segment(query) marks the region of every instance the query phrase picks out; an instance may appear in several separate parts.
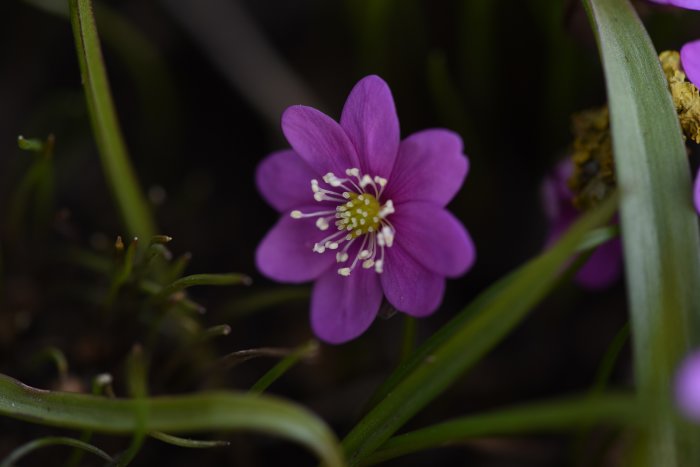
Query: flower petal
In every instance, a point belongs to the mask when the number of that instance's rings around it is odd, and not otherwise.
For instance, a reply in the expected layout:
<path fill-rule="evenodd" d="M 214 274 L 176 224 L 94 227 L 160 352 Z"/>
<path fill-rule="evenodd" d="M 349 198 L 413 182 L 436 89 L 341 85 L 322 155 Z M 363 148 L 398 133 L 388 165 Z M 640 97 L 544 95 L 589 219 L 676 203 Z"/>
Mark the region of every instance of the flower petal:
<path fill-rule="evenodd" d="M 292 150 L 281 150 L 271 154 L 258 165 L 256 173 L 256 182 L 258 189 L 267 202 L 278 211 L 283 212 L 304 205 L 311 205 L 315 202 L 311 188 L 310 181 L 319 177 L 299 155 Z"/>
<path fill-rule="evenodd" d="M 411 135 L 401 142 L 398 157 L 387 188 L 387 196 L 397 202 L 404 200 L 429 201 L 444 207 L 454 196 L 462 185 L 468 170 L 468 159 L 463 153 L 463 145 L 460 136 L 453 132 L 443 129 L 429 129 Z"/>
<path fill-rule="evenodd" d="M 675 383 L 675 394 L 676 402 L 681 412 L 688 418 L 696 422 L 700 422 L 700 352 L 696 350 L 685 358 L 676 374 Z"/>
<path fill-rule="evenodd" d="M 694 205 L 697 213 L 700 214 L 700 169 L 696 174 L 694 185 L 694 196 L 693 194 L 694 201 Z"/>
<path fill-rule="evenodd" d="M 696 40 L 685 44 L 681 49 L 680 54 L 682 67 L 688 78 L 696 87 L 700 87 L 700 40 Z"/>
<path fill-rule="evenodd" d="M 354 167 L 359 167 L 359 159 L 352 143 L 343 129 L 337 122 L 321 112 L 311 107 L 297 105 L 288 108 L 282 116 L 282 130 L 293 149 L 321 176 L 331 171 L 338 176 L 345 177 L 345 170 Z"/>
<path fill-rule="evenodd" d="M 355 85 L 344 106 L 340 123 L 354 145 L 357 151 L 363 172 L 373 176 L 390 177 L 396 159 L 399 146 L 400 136 L 399 123 L 392 95 L 388 85 L 380 77 L 372 75 L 364 78 Z"/>
<path fill-rule="evenodd" d="M 598 290 L 603 289 L 613 284 L 620 276 L 622 272 L 622 245 L 620 239 L 613 239 L 598 247 L 595 251 L 577 273 L 575 277 L 576 282 L 583 287 L 593 290 Z"/>
<path fill-rule="evenodd" d="M 412 257 L 429 270 L 443 276 L 454 277 L 462 275 L 473 265 L 476 255 L 473 243 L 468 233 L 462 224 L 443 208 L 433 203 L 418 201 L 400 204 L 396 206 L 396 211 L 389 219 L 396 229 L 395 242 L 401 245 Z"/>
<path fill-rule="evenodd" d="M 370 326 L 377 314 L 382 300 L 382 290 L 378 275 L 373 270 L 355 269 L 349 277 L 340 276 L 334 267 L 321 276 L 315 284 L 313 289 L 311 303 L 311 324 L 315 334 L 321 339 L 328 343 L 339 344 L 356 338 Z"/>
<path fill-rule="evenodd" d="M 415 317 L 423 317 L 432 314 L 439 306 L 442 300 L 445 288 L 445 281 L 444 277 L 426 269 L 415 260 L 397 243 L 390 248 L 385 249 L 386 258 L 384 271 L 381 275 L 382 286 L 387 299 L 396 309 Z"/>
<path fill-rule="evenodd" d="M 293 283 L 300 283 L 316 279 L 335 262 L 334 254 L 326 253 L 320 254 L 312 251 L 314 244 L 327 236 L 327 232 L 323 232 L 317 229 L 313 219 L 294 219 L 290 217 L 289 213 L 285 213 L 273 228 L 268 232 L 259 245 L 256 252 L 256 264 L 259 270 L 266 276 L 277 281 Z M 318 208 L 314 207 L 305 210 L 312 211 Z"/>
<path fill-rule="evenodd" d="M 700 10 L 700 0 L 650 0 L 655 3 L 669 5 L 683 8 L 695 10 Z"/>

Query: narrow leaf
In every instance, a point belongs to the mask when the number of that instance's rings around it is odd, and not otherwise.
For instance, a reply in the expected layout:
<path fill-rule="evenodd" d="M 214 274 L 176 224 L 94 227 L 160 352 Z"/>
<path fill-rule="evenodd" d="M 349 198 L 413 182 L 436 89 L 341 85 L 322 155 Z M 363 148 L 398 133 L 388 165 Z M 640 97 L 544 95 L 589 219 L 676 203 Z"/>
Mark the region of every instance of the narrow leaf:
<path fill-rule="evenodd" d="M 697 433 L 682 427 L 675 418 L 671 400 L 673 375 L 680 359 L 691 347 L 700 344 L 700 247 L 697 217 L 692 206 L 689 168 L 678 120 L 656 52 L 642 24 L 628 0 L 585 0 L 598 43 L 604 68 L 609 103 L 616 172 L 621 194 L 621 224 L 630 307 L 636 379 L 640 393 L 649 409 L 657 417 L 648 434 L 639 444 L 643 448 L 640 456 L 650 465 L 679 466 L 700 465 L 700 446 L 691 440 Z"/>
<path fill-rule="evenodd" d="M 128 156 L 112 99 L 93 13 L 92 0 L 69 0 L 71 20 L 85 93 L 92 126 L 106 178 L 124 221 L 131 235 L 150 238 L 155 234 L 155 225 L 145 198 L 139 186 Z"/>
<path fill-rule="evenodd" d="M 504 409 L 488 413 L 467 416 L 394 437 L 384 444 L 380 450 L 365 460 L 361 465 L 371 465 L 414 452 L 441 447 L 473 438 L 536 433 L 566 430 L 574 430 L 592 423 L 609 423 L 627 426 L 642 422 L 643 413 L 636 398 L 630 395 L 608 394 L 594 397 L 582 396 Z"/>

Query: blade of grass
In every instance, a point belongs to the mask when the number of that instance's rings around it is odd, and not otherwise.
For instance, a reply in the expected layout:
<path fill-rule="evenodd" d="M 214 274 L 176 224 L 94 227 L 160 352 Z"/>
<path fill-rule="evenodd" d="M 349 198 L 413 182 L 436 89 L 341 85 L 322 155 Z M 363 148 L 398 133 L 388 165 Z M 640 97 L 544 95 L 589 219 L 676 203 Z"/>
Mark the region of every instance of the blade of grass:
<path fill-rule="evenodd" d="M 696 441 L 698 433 L 683 426 L 675 417 L 671 398 L 674 373 L 680 358 L 692 347 L 700 343 L 700 247 L 697 217 L 692 206 L 689 168 L 678 120 L 656 52 L 640 20 L 628 0 L 584 0 L 596 35 L 605 73 L 610 112 L 616 171 L 621 193 L 621 224 L 631 317 L 636 383 L 648 409 L 657 418 L 639 444 L 639 456 L 648 465 L 681 466 L 700 465 L 700 447 Z"/>
<path fill-rule="evenodd" d="M 454 319 L 440 330 L 416 352 L 416 357 L 409 360 L 391 377 L 383 396 L 376 405 L 355 427 L 342 442 L 350 465 L 356 465 L 378 448 L 409 419 L 436 397 L 513 330 L 556 284 L 562 270 L 588 231 L 607 222 L 615 210 L 617 199 L 610 199 L 599 208 L 580 219 L 556 245 L 495 285 L 493 290 L 487 290 Z"/>
<path fill-rule="evenodd" d="M 192 395 L 151 397 L 140 400 L 114 399 L 81 394 L 54 392 L 34 389 L 4 375 L 0 375 L 0 415 L 6 416 L 44 425 L 75 429 L 89 429 L 97 432 L 117 434 L 130 434 L 139 428 L 138 405 L 144 403 L 148 416 L 143 427 L 150 432 L 155 431 L 178 433 L 225 430 L 250 430 L 284 437 L 302 444 L 312 451 L 329 467 L 345 465 L 336 439 L 325 423 L 307 410 L 293 403 L 265 395 L 254 395 L 231 392 L 202 392 Z"/>
<path fill-rule="evenodd" d="M 250 277 L 243 274 L 235 273 L 229 274 L 197 274 L 186 276 L 175 281 L 170 284 L 163 287 L 157 294 L 153 296 L 153 300 L 163 300 L 175 293 L 189 287 L 205 285 L 212 286 L 246 285 L 250 285 L 251 281 Z"/>
<path fill-rule="evenodd" d="M 230 446 L 230 441 L 212 440 L 198 440 L 179 437 L 160 432 L 153 432 L 148 434 L 155 439 L 173 445 L 181 447 L 197 449 L 201 449 Z"/>
<path fill-rule="evenodd" d="M 151 238 L 155 233 L 155 225 L 145 198 L 139 186 L 129 159 L 110 92 L 107 75 L 105 68 L 94 18 L 91 0 L 69 0 L 70 15 L 90 118 L 106 178 L 126 226 L 132 236 Z"/>
<path fill-rule="evenodd" d="M 312 340 L 297 348 L 294 352 L 287 356 L 279 362 L 259 379 L 250 389 L 250 393 L 262 393 L 293 366 L 303 359 L 312 357 L 318 352 L 319 346 L 317 340 Z"/>
<path fill-rule="evenodd" d="M 643 417 L 643 413 L 636 398 L 630 395 L 614 394 L 606 394 L 593 397 L 583 396 L 532 404 L 463 417 L 397 436 L 389 440 L 375 453 L 362 462 L 363 466 L 372 465 L 414 452 L 441 447 L 474 438 L 567 430 L 576 430 L 582 425 L 594 423 L 606 423 L 627 426 L 640 423 Z"/>
<path fill-rule="evenodd" d="M 61 445 L 77 448 L 91 453 L 111 463 L 113 460 L 109 455 L 100 449 L 92 445 L 76 439 L 65 437 L 46 437 L 33 440 L 15 449 L 0 463 L 0 467 L 11 467 L 15 465 L 17 461 L 29 454 L 37 450 L 45 447 Z"/>

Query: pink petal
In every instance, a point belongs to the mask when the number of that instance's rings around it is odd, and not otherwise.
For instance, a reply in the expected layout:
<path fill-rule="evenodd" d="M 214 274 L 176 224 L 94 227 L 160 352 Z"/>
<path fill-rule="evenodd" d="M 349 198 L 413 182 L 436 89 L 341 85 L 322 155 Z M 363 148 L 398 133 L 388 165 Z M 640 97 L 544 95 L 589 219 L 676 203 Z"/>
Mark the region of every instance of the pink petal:
<path fill-rule="evenodd" d="M 429 129 L 411 135 L 401 142 L 398 157 L 387 188 L 387 197 L 392 199 L 396 202 L 403 200 L 430 201 L 444 207 L 454 196 L 463 184 L 468 170 L 468 159 L 463 153 L 463 147 L 461 137 L 453 132 L 443 129 Z"/>
<path fill-rule="evenodd" d="M 676 402 L 681 412 L 688 418 L 696 422 L 700 422 L 700 352 L 696 351 L 686 357 L 683 361 L 676 375 L 675 382 L 675 394 Z"/>
<path fill-rule="evenodd" d="M 340 122 L 357 151 L 363 172 L 373 176 L 390 177 L 398 152 L 400 136 L 399 123 L 392 95 L 388 85 L 380 77 L 372 75 L 364 78 L 357 83 L 351 92 L 344 106 Z"/>
<path fill-rule="evenodd" d="M 433 203 L 418 201 L 405 203 L 396 206 L 396 212 L 388 218 L 396 228 L 395 242 L 399 244 L 414 258 L 426 268 L 442 276 L 455 277 L 462 275 L 474 264 L 476 254 L 473 243 L 468 233 L 462 224 L 443 208 Z"/>
<path fill-rule="evenodd" d="M 700 40 L 696 40 L 685 44 L 681 49 L 680 53 L 681 59 L 681 63 L 688 79 L 697 87 L 700 87 Z"/>
<path fill-rule="evenodd" d="M 331 268 L 318 279 L 313 288 L 311 303 L 311 324 L 315 334 L 321 339 L 328 343 L 337 344 L 344 343 L 361 335 L 372 323 L 379 309 L 383 296 L 378 274 L 373 271 L 360 268 L 355 269 L 349 277 L 340 276 L 335 268 Z"/>
<path fill-rule="evenodd" d="M 288 108 L 282 116 L 282 130 L 293 149 L 307 162 L 309 166 L 321 176 L 332 171 L 336 176 L 344 177 L 346 168 L 359 167 L 359 159 L 352 143 L 343 129 L 337 122 L 321 112 L 311 107 L 297 105 Z"/>
<path fill-rule="evenodd" d="M 694 205 L 697 213 L 700 214 L 700 170 L 698 170 L 694 183 L 694 192 L 693 197 L 694 201 Z"/>
<path fill-rule="evenodd" d="M 283 150 L 272 153 L 268 156 L 258 165 L 256 173 L 256 182 L 258 189 L 268 203 L 280 212 L 286 211 L 304 205 L 311 205 L 315 202 L 311 188 L 310 181 L 319 177 L 298 154 L 291 150 Z"/>
<path fill-rule="evenodd" d="M 381 275 L 382 286 L 387 299 L 396 309 L 416 317 L 428 316 L 437 310 L 442 300 L 445 288 L 445 278 L 426 269 L 405 252 L 400 244 L 396 244 L 385 250 L 386 259 L 384 271 Z"/>
<path fill-rule="evenodd" d="M 613 284 L 619 278 L 622 273 L 622 245 L 620 239 L 616 238 L 611 240 L 600 246 L 595 250 L 587 261 L 576 274 L 575 281 L 584 288 L 595 290 L 603 289 Z"/>
<path fill-rule="evenodd" d="M 275 226 L 268 232 L 259 245 L 256 252 L 256 266 L 265 276 L 281 282 L 300 283 L 316 279 L 336 261 L 334 255 L 328 252 L 321 254 L 312 251 L 314 244 L 328 235 L 328 231 L 322 232 L 316 228 L 314 219 L 292 219 L 288 213 L 284 213 Z M 315 206 L 306 209 L 301 207 L 302 212 L 310 212 L 319 208 Z"/>
<path fill-rule="evenodd" d="M 700 10 L 700 0 L 650 0 L 655 3 L 669 5 L 689 9 L 696 10 Z"/>

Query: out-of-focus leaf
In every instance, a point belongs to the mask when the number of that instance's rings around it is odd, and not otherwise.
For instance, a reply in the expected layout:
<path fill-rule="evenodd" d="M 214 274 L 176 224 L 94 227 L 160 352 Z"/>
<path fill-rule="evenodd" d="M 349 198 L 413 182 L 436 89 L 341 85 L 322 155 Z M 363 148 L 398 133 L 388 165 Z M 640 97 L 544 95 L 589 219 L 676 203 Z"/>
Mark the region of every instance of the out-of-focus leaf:
<path fill-rule="evenodd" d="M 683 424 L 675 417 L 672 398 L 672 383 L 679 360 L 692 347 L 700 344 L 700 238 L 696 213 L 693 207 L 689 168 L 677 115 L 655 50 L 642 24 L 628 0 L 585 0 L 597 39 L 605 71 L 616 172 L 621 194 L 620 218 L 630 307 L 636 379 L 640 394 L 649 411 L 657 417 L 638 444 L 640 448 L 639 458 L 647 465 L 681 466 L 700 465 L 700 446 L 697 442 L 698 432 Z"/>

